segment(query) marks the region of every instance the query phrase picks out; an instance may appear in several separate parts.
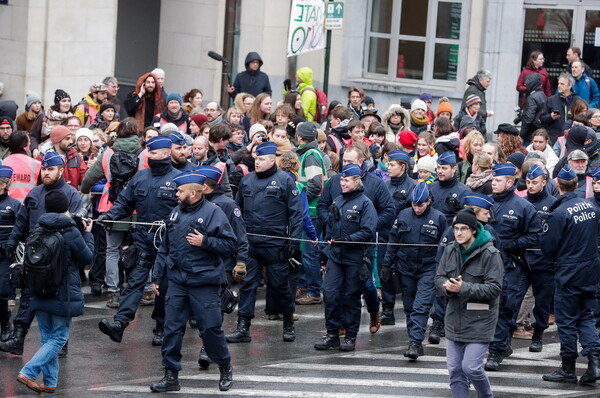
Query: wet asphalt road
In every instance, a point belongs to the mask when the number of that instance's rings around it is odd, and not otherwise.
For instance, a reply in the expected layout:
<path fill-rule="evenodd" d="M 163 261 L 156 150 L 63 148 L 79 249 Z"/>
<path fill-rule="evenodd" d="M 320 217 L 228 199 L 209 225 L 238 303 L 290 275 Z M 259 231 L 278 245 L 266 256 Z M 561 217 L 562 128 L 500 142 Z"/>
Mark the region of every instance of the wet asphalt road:
<path fill-rule="evenodd" d="M 450 397 L 445 360 L 445 345 L 425 345 L 425 355 L 416 362 L 409 362 L 401 355 L 408 342 L 401 305 L 396 306 L 396 326 L 383 326 L 375 336 L 368 333 L 368 313 L 364 310 L 355 353 L 314 351 L 313 345 L 324 334 L 323 305 L 297 306 L 301 318 L 296 323 L 296 343 L 285 343 L 281 341 L 282 321 L 269 321 L 264 318 L 264 290 L 260 288 L 256 316 L 251 327 L 252 343 L 230 344 L 234 370 L 234 387 L 227 393 L 218 392 L 218 369 L 214 364 L 206 371 L 199 371 L 197 364 L 200 341 L 197 331 L 188 327 L 183 344 L 183 369 L 180 373 L 181 390 L 177 396 L 189 397 L 196 396 L 217 397 L 224 396 L 353 398 L 389 397 Z M 140 307 L 136 319 L 126 330 L 122 344 L 114 343 L 99 331 L 97 325 L 102 318 L 110 318 L 115 311 L 104 306 L 104 298 L 87 295 L 86 314 L 73 320 L 68 357 L 60 360 L 59 385 L 55 397 L 137 397 L 150 395 L 149 385 L 162 377 L 160 347 L 151 347 L 152 331 L 151 307 Z M 559 366 L 559 346 L 554 325 L 544 337 L 545 346 L 543 353 L 529 353 L 527 340 L 513 340 L 514 354 L 502 363 L 500 371 L 489 373 L 495 397 L 600 397 L 600 386 L 556 384 L 542 381 L 541 375 Z M 0 352 L 0 397 L 26 397 L 36 395 L 17 382 L 15 378 L 23 363 L 31 357 L 39 346 L 39 334 L 35 321 L 27 338 L 23 357 Z M 224 328 L 228 334 L 235 328 L 235 313 L 225 317 Z M 578 376 L 584 373 L 586 365 L 585 357 L 578 360 Z"/>

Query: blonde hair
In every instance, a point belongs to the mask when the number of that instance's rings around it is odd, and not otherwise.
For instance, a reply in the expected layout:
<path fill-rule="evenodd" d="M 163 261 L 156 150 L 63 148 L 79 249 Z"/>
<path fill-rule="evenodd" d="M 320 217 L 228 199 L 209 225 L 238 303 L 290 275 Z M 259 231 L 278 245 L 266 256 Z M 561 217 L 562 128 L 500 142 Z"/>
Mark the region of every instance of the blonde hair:
<path fill-rule="evenodd" d="M 491 156 L 485 153 L 481 152 L 474 154 L 473 160 L 473 164 L 475 164 L 483 171 L 487 170 L 491 168 L 493 164 L 493 160 Z"/>
<path fill-rule="evenodd" d="M 471 145 L 477 140 L 478 140 L 483 144 L 481 145 L 485 144 L 485 140 L 481 132 L 480 132 L 476 130 L 472 131 L 465 137 L 463 151 L 465 157 L 470 154 L 472 154 L 470 151 Z"/>

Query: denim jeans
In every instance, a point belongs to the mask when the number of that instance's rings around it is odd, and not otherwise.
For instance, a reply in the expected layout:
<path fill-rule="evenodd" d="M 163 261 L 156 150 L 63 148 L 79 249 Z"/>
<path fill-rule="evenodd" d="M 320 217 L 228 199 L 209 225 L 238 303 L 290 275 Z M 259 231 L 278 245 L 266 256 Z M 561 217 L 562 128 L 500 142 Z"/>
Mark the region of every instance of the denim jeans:
<path fill-rule="evenodd" d="M 71 318 L 58 316 L 42 311 L 36 311 L 35 315 L 37 319 L 41 337 L 41 346 L 28 363 L 19 371 L 28 378 L 32 380 L 36 380 L 39 374 L 43 373 L 43 382 L 46 387 L 57 387 L 59 367 L 58 353 L 67 341 L 69 336 L 69 327 Z"/>
<path fill-rule="evenodd" d="M 311 296 L 316 297 L 321 297 L 321 274 L 319 258 L 321 250 L 320 245 L 314 246 L 309 242 L 304 242 L 302 253 L 303 272 L 300 276 L 298 286 L 303 287 L 308 289 L 307 293 Z M 316 230 L 318 238 L 321 239 L 321 223 L 319 217 L 312 217 L 311 220 Z M 295 291 L 293 293 L 295 296 Z"/>
<path fill-rule="evenodd" d="M 447 366 L 450 378 L 450 386 L 453 398 L 469 398 L 469 380 L 474 387 L 479 398 L 491 398 L 493 395 L 489 381 L 484 369 L 484 356 L 488 348 L 488 343 L 468 343 L 458 342 L 446 339 L 447 349 Z"/>
<path fill-rule="evenodd" d="M 122 231 L 106 231 L 106 283 L 108 287 L 108 291 L 114 293 L 119 292 L 119 264 L 118 266 L 119 249 L 128 232 Z"/>

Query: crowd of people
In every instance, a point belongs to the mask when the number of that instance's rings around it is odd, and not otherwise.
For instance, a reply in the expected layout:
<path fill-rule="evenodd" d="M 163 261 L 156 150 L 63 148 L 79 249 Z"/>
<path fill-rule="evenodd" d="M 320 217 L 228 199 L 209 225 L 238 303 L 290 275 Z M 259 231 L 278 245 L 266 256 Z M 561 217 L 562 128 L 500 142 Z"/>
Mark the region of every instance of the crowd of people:
<path fill-rule="evenodd" d="M 580 382 L 592 383 L 600 378 L 600 341 L 595 327 L 600 326 L 598 232 L 600 212 L 600 93 L 577 47 L 568 51 L 569 69 L 559 75 L 557 94 L 552 94 L 542 52 L 534 51 L 517 84 L 521 109 L 517 120 L 494 127 L 494 140 L 487 140 L 486 119 L 493 115 L 484 96 L 493 79 L 489 71 L 481 70 L 469 80 L 458 112 L 446 97 L 436 101 L 426 92 L 406 104 L 390 104 L 383 113 L 361 87 L 350 86 L 346 100 L 323 103 L 309 67 L 298 69 L 295 83 L 284 81 L 284 99 L 274 105 L 270 83 L 259 54 L 251 51 L 246 58 L 245 69 L 228 89 L 234 104 L 225 110 L 216 101 L 204 103 L 202 90 L 194 87 L 184 94 L 169 92 L 163 69 L 141 74 L 133 91 L 121 103 L 117 78 L 109 77 L 93 85 L 79 103 L 62 89 L 56 89 L 51 107 L 34 92 L 27 93 L 24 113 L 13 100 L 0 102 L 0 274 L 0 350 L 20 356 L 33 318 L 37 318 L 43 346 L 21 371 L 17 379 L 35 392 L 54 392 L 58 382 L 58 357 L 67 356 L 70 318 L 83 314 L 82 283 L 88 283 L 93 296 L 106 296 L 106 306 L 116 310 L 114 318 L 101 320 L 98 331 L 119 344 L 140 305 L 153 305 L 153 345 L 162 347 L 164 378 L 150 387 L 154 392 L 178 391 L 183 331 L 188 325 L 199 329 L 204 344 L 198 358 L 201 369 L 219 365 L 221 391 L 232 387 L 233 373 L 227 343 L 250 343 L 258 286 L 266 285 L 265 318 L 282 321 L 282 341 L 295 342 L 296 305 L 323 305 L 327 334 L 313 345 L 316 350 L 354 351 L 364 299 L 369 316 L 369 333 L 396 324 L 395 304 L 401 297 L 409 340 L 404 356 L 413 361 L 424 355 L 423 341 L 438 345 L 445 336 L 451 389 L 454 397 L 467 397 L 472 384 L 481 398 L 493 396 L 485 371 L 496 371 L 512 351 L 512 337 L 531 339 L 530 352 L 542 352 L 544 331 L 556 321 L 561 345 L 562 367 L 542 377 L 549 381 L 576 382 L 577 336 L 590 363 Z M 11 263 L 21 261 L 18 250 L 39 227 L 64 234 L 63 264 L 66 276 L 55 297 L 42 297 L 26 287 L 16 290 L 9 277 Z M 236 329 L 226 335 L 221 326 L 224 311 L 239 300 Z M 19 292 L 19 307 L 11 322 L 10 302 Z"/>

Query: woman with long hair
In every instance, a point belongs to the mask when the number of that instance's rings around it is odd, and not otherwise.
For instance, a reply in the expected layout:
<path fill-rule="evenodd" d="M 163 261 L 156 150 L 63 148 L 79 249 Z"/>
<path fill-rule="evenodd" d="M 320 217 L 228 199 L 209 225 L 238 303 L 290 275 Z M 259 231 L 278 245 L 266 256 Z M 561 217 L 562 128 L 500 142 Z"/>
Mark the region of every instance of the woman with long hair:
<path fill-rule="evenodd" d="M 297 91 L 290 91 L 285 95 L 284 100 L 284 104 L 289 104 L 295 112 L 295 117 L 304 118 L 304 111 L 302 107 L 301 96 Z"/>
<path fill-rule="evenodd" d="M 529 94 L 525 83 L 525 79 L 529 74 L 537 73 L 541 76 L 542 90 L 548 98 L 552 95 L 550 87 L 549 75 L 547 71 L 543 66 L 545 59 L 543 54 L 541 51 L 535 50 L 530 55 L 527 64 L 519 76 L 516 88 L 519 93 L 519 104 L 520 108 L 524 107 L 527 98 Z"/>
<path fill-rule="evenodd" d="M 261 93 L 256 97 L 250 110 L 250 118 L 251 125 L 258 123 L 262 120 L 269 120 L 271 115 L 272 101 L 271 96 L 265 93 Z"/>

